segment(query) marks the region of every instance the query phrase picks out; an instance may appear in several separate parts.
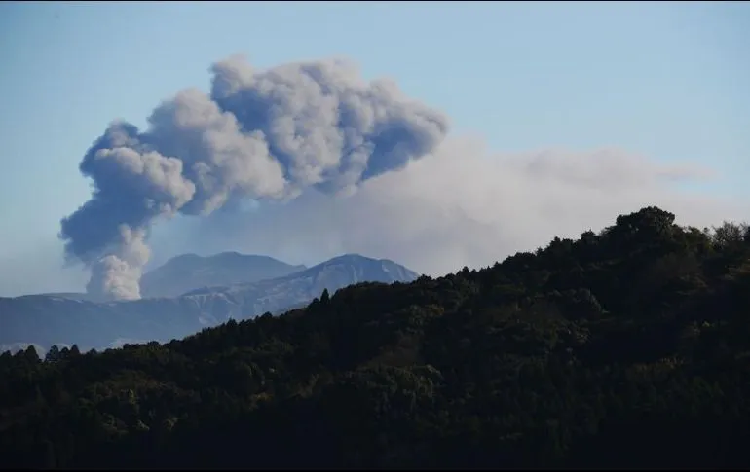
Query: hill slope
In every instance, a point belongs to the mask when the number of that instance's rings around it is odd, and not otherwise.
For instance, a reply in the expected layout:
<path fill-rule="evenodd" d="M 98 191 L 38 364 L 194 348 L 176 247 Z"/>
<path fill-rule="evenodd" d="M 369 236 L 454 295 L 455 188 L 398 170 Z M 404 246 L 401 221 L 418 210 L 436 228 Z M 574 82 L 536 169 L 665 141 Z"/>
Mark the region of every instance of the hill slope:
<path fill-rule="evenodd" d="M 232 321 L 179 341 L 82 354 L 75 349 L 52 350 L 43 364 L 32 349 L 0 359 L 0 467 L 200 467 L 213 468 L 350 467 L 578 467 L 747 468 L 750 464 L 746 451 L 750 430 L 750 231 L 728 224 L 712 235 L 674 225 L 674 215 L 651 207 L 617 218 L 617 224 L 598 235 L 586 232 L 577 241 L 556 238 L 536 253 L 519 253 L 490 268 L 433 278 L 423 276 L 409 284 L 362 283 L 337 291 L 331 298 L 326 291 L 307 308 L 240 322 Z"/>
<path fill-rule="evenodd" d="M 136 301 L 99 303 L 56 296 L 28 296 L 0 299 L 0 345 L 12 345 L 20 343 L 31 343 L 47 347 L 53 344 L 77 344 L 83 348 L 100 347 L 121 344 L 122 340 L 141 341 L 167 341 L 192 334 L 207 326 L 214 326 L 231 318 L 242 319 L 253 317 L 268 311 L 274 313 L 307 304 L 325 288 L 332 292 L 351 284 L 364 281 L 390 282 L 397 281 L 409 282 L 418 275 L 390 261 L 380 261 L 356 255 L 348 255 L 329 260 L 310 269 L 276 278 L 252 283 L 198 290 L 173 298 L 144 299 Z"/>

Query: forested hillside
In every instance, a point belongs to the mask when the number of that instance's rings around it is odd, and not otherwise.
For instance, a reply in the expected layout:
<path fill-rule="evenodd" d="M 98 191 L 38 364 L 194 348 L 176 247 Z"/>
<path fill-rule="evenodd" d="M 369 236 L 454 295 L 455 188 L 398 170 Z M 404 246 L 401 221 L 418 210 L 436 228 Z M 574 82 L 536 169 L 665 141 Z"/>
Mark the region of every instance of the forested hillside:
<path fill-rule="evenodd" d="M 534 253 L 519 253 L 487 269 L 394 284 L 366 283 L 343 288 L 330 297 L 326 291 L 306 309 L 224 324 L 179 341 L 84 353 L 75 348 L 51 351 L 43 363 L 33 349 L 0 356 L 0 466 L 53 467 L 421 467 L 749 467 L 750 434 L 750 233 L 746 226 L 727 223 L 712 231 L 678 227 L 671 213 L 650 207 L 621 217 L 601 234 L 585 233 L 577 240 L 556 238 Z"/>

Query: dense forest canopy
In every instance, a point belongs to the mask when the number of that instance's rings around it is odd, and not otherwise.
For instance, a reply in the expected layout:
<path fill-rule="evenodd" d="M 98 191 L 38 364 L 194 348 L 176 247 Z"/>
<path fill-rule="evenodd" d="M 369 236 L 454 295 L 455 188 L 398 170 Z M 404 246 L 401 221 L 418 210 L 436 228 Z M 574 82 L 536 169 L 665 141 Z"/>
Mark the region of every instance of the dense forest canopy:
<path fill-rule="evenodd" d="M 411 284 L 363 283 L 322 295 L 307 308 L 219 326 L 162 346 L 157 343 L 81 353 L 77 347 L 50 350 L 43 363 L 33 348 L 0 356 L 0 467 L 410 467 L 425 466 L 484 467 L 749 467 L 746 445 L 750 442 L 750 229 L 730 222 L 712 230 L 679 227 L 673 214 L 652 206 L 617 218 L 616 224 L 598 234 L 588 231 L 577 240 L 556 238 L 533 253 L 519 253 L 480 271 L 465 270 L 437 278 L 423 276 Z"/>

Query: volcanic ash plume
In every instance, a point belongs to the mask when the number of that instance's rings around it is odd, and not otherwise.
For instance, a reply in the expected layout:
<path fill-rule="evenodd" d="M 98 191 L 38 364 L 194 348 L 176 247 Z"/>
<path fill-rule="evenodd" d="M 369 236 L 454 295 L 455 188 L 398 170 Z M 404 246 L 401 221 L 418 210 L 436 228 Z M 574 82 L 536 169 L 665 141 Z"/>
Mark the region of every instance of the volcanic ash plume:
<path fill-rule="evenodd" d="M 148 128 L 144 132 L 125 122 L 113 122 L 85 155 L 79 169 L 95 183 L 92 198 L 61 222 L 61 238 L 65 240 L 66 256 L 87 264 L 93 271 L 88 291 L 106 299 L 139 299 L 138 281 L 149 254 L 145 241 L 149 227 L 159 218 L 168 218 L 176 213 L 204 216 L 232 201 L 294 198 L 310 188 L 329 194 L 352 193 L 362 181 L 401 167 L 430 153 L 441 141 L 449 128 L 445 115 L 403 95 L 392 82 L 385 80 L 365 82 L 352 63 L 339 59 L 286 64 L 264 71 L 255 71 L 240 55 L 213 64 L 210 95 L 196 89 L 183 90 L 157 107 L 148 119 Z"/>
<path fill-rule="evenodd" d="M 131 230 L 126 224 L 120 227 L 121 236 L 118 242 L 116 253 L 109 254 L 95 261 L 91 268 L 92 276 L 87 286 L 87 292 L 99 298 L 112 298 L 120 300 L 132 300 L 140 298 L 139 287 L 139 281 L 141 274 L 141 269 L 149 259 L 149 250 L 144 241 L 145 232 L 141 230 Z"/>

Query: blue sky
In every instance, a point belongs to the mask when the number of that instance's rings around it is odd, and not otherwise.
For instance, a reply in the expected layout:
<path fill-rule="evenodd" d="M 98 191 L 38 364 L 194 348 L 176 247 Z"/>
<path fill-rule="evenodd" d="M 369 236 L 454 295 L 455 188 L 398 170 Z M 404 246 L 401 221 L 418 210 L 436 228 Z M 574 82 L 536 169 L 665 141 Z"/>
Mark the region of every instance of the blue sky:
<path fill-rule="evenodd" d="M 600 3 L 402 2 L 168 2 L 4 3 L 0 6 L 0 139 L 2 146 L 0 181 L 0 214 L 4 220 L 0 234 L 0 261 L 61 246 L 55 238 L 60 220 L 89 198 L 90 185 L 77 171 L 82 155 L 109 122 L 119 116 L 141 126 L 154 106 L 180 89 L 193 86 L 207 89 L 209 63 L 235 52 L 245 52 L 254 65 L 262 68 L 293 60 L 345 54 L 358 62 L 365 77 L 391 76 L 406 93 L 448 113 L 454 131 L 481 134 L 493 150 L 514 152 L 553 147 L 580 150 L 612 146 L 663 161 L 687 160 L 711 166 L 724 176 L 705 190 L 732 197 L 750 196 L 746 189 L 750 168 L 750 4 L 738 2 L 604 2 Z"/>

